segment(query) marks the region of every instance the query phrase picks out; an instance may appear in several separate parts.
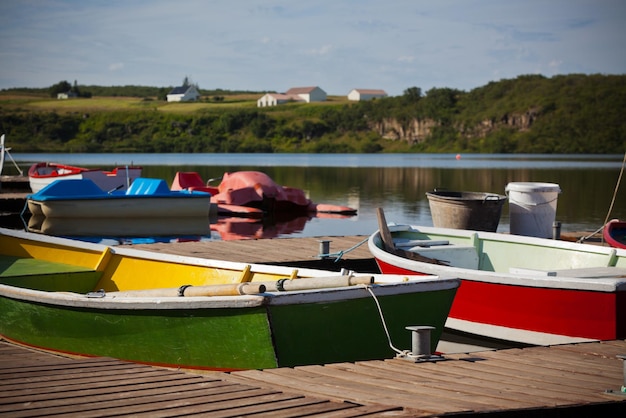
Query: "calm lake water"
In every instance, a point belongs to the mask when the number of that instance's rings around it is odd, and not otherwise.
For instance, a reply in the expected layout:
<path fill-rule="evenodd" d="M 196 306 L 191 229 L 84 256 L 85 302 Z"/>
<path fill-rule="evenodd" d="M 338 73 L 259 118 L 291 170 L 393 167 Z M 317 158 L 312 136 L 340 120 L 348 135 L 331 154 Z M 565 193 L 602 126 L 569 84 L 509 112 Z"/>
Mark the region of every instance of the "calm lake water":
<path fill-rule="evenodd" d="M 162 178 L 171 183 L 177 171 L 197 171 L 204 179 L 219 178 L 225 172 L 244 170 L 264 171 L 279 184 L 304 189 L 313 202 L 347 205 L 358 209 L 358 215 L 348 218 L 307 218 L 294 220 L 288 225 L 269 222 L 221 225 L 212 232 L 201 231 L 202 239 L 225 239 L 251 237 L 299 236 L 368 235 L 377 229 L 376 208 L 383 207 L 388 222 L 405 223 L 432 226 L 432 219 L 429 204 L 425 193 L 436 188 L 458 191 L 488 192 L 503 195 L 509 182 L 542 182 L 557 183 L 562 191 L 558 197 L 556 220 L 562 222 L 562 231 L 595 231 L 603 225 L 606 217 L 626 219 L 626 178 L 618 185 L 623 159 L 623 155 L 532 155 L 470 154 L 466 155 L 444 154 L 154 154 L 16 154 L 12 156 L 25 171 L 33 162 L 50 161 L 80 166 L 110 168 L 115 165 L 143 165 L 143 176 Z M 503 207 L 498 232 L 509 232 L 509 210 L 507 202 Z M 5 170 L 13 169 L 11 162 L 6 161 Z"/>

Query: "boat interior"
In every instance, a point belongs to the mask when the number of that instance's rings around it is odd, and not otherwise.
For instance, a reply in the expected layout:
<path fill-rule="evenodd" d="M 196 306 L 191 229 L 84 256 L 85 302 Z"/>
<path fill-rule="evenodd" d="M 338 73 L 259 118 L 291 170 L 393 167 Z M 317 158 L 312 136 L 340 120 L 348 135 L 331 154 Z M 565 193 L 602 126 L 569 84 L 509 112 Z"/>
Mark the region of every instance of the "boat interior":
<path fill-rule="evenodd" d="M 466 231 L 447 234 L 431 232 L 422 232 L 418 228 L 392 231 L 393 242 L 396 248 L 415 253 L 421 256 L 441 261 L 449 266 L 477 270 L 513 274 L 539 274 L 547 276 L 566 275 L 570 277 L 614 277 L 618 275 L 626 275 L 626 257 L 618 255 L 616 250 L 612 248 L 563 242 L 555 242 L 551 240 L 537 240 L 519 236 L 509 236 L 501 234 Z"/>

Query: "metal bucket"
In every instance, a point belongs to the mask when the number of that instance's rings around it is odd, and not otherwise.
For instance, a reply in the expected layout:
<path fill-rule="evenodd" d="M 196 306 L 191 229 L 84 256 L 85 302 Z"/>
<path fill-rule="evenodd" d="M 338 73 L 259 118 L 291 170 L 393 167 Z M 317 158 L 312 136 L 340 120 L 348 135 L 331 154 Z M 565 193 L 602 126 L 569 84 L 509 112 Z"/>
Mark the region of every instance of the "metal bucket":
<path fill-rule="evenodd" d="M 491 193 L 446 191 L 434 190 L 436 191 L 426 193 L 428 199 L 434 226 L 438 227 L 458 229 L 465 229 L 481 231 L 496 232 L 500 220 L 502 208 L 507 198 L 506 196 Z"/>

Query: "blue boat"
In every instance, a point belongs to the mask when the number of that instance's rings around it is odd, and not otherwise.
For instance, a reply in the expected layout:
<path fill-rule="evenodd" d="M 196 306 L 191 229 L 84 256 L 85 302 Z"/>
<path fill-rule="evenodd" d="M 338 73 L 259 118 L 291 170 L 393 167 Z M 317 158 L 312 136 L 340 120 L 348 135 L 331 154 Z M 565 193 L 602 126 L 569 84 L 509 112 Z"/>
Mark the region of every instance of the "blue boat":
<path fill-rule="evenodd" d="M 32 215 L 50 218 L 155 218 L 190 217 L 208 217 L 213 209 L 210 202 L 211 194 L 206 192 L 185 190 L 175 191 L 170 190 L 166 182 L 161 179 L 145 178 L 136 178 L 126 191 L 121 190 L 105 191 L 100 188 L 90 179 L 62 180 L 55 181 L 37 192 L 27 196 L 27 206 Z"/>

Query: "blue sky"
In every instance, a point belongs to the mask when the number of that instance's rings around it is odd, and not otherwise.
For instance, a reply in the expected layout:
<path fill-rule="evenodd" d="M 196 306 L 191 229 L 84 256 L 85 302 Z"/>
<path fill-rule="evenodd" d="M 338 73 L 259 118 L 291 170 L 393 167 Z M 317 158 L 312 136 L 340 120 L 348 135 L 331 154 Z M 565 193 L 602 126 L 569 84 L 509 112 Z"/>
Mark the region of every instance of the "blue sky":
<path fill-rule="evenodd" d="M 179 86 L 186 75 L 203 89 L 251 90 L 284 92 L 291 87 L 318 86 L 331 95 L 344 95 L 354 88 L 385 89 L 389 95 L 401 95 L 406 88 L 417 86 L 426 91 L 433 87 L 449 87 L 467 91 L 494 81 L 530 74 L 554 75 L 576 73 L 626 74 L 626 0 L 306 0 L 0 0 L 0 89 L 14 87 L 46 87 L 64 80 L 86 85 Z"/>

